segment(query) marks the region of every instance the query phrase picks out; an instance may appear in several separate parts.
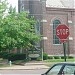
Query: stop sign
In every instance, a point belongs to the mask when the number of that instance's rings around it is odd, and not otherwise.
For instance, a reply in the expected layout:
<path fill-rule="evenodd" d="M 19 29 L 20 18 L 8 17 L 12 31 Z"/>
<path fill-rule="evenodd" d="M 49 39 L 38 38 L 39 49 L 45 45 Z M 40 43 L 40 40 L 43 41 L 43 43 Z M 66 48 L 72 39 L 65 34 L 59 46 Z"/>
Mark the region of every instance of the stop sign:
<path fill-rule="evenodd" d="M 60 40 L 60 42 L 65 42 L 66 41 L 68 36 L 69 36 L 69 30 L 68 26 L 64 24 L 60 24 L 56 29 L 56 34 L 57 36 Z"/>

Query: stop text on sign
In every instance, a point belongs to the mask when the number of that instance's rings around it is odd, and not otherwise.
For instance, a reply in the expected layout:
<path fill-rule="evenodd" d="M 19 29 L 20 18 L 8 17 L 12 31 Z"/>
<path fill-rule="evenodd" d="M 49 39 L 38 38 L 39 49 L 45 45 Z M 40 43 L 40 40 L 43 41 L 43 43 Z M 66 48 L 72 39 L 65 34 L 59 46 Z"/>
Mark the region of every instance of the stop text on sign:
<path fill-rule="evenodd" d="M 57 35 L 67 35 L 69 33 L 69 29 L 57 29 Z"/>
<path fill-rule="evenodd" d="M 63 24 L 59 24 L 56 29 L 56 34 L 60 41 L 62 43 L 66 41 L 68 36 L 69 36 L 69 27 L 67 25 Z"/>

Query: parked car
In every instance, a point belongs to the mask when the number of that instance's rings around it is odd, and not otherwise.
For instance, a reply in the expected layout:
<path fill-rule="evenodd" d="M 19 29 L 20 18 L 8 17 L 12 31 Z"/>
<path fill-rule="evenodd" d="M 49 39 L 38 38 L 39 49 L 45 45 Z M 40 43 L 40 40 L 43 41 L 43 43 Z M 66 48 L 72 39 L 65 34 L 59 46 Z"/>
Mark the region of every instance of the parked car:
<path fill-rule="evenodd" d="M 56 63 L 58 64 L 55 64 L 45 73 L 41 75 L 75 75 L 75 63 Z"/>

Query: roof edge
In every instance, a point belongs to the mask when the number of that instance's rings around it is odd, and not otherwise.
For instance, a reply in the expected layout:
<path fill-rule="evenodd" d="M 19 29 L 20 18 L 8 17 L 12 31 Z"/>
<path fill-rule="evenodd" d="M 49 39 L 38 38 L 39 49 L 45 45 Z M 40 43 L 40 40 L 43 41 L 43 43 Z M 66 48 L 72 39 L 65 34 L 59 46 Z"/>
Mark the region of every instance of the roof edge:
<path fill-rule="evenodd" d="M 61 11 L 63 10 L 64 11 L 71 11 L 75 12 L 75 9 L 73 8 L 62 8 L 50 7 L 46 7 L 46 10 L 48 11 L 52 10 L 55 11 L 59 10 L 58 11 L 62 10 Z"/>

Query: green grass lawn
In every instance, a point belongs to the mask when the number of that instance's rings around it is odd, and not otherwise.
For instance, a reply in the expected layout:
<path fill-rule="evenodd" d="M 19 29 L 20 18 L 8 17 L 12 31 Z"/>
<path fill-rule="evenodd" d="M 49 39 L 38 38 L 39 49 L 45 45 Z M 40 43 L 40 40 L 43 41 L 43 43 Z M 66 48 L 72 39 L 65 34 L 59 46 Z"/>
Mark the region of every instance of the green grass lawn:
<path fill-rule="evenodd" d="M 64 62 L 64 59 L 49 59 L 47 60 L 43 60 L 46 62 Z M 75 59 L 66 59 L 66 62 L 75 62 Z"/>
<path fill-rule="evenodd" d="M 64 59 L 47 59 L 49 60 L 45 60 L 43 61 L 47 63 L 46 66 L 50 66 L 49 67 L 56 63 L 64 62 Z M 75 62 L 75 59 L 66 59 L 66 62 Z"/>
<path fill-rule="evenodd" d="M 7 64 L 0 64 L 0 68 L 5 67 L 9 67 L 11 65 Z"/>

